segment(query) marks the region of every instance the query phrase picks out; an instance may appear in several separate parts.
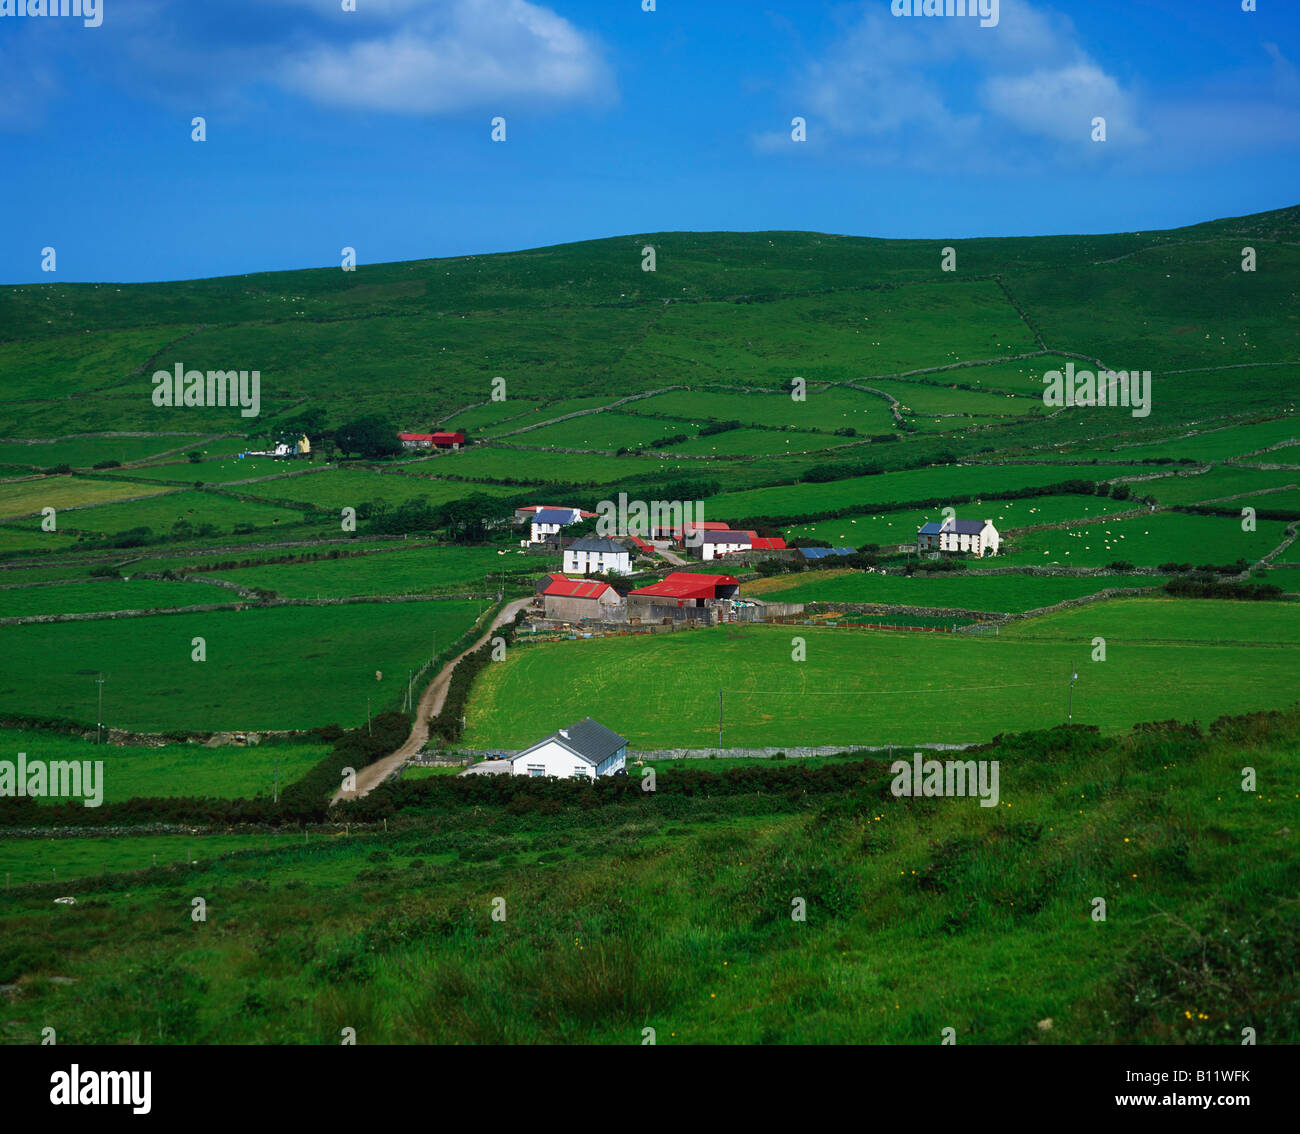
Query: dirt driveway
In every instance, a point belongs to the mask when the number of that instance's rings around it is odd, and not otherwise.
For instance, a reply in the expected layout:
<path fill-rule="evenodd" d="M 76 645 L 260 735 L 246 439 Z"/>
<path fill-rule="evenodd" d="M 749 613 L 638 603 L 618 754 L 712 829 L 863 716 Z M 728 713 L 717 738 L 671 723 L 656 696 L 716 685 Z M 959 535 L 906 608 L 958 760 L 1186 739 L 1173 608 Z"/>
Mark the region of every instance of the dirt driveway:
<path fill-rule="evenodd" d="M 424 746 L 428 739 L 430 718 L 440 712 L 444 704 L 452 672 L 456 664 L 467 654 L 483 645 L 499 627 L 531 603 L 532 598 L 523 598 L 508 603 L 479 638 L 444 666 L 433 679 L 421 697 L 412 730 L 404 744 L 395 752 L 368 765 L 356 774 L 356 792 L 343 792 L 340 788 L 331 801 L 331 805 L 343 800 L 351 800 L 364 796 L 392 775 Z"/>

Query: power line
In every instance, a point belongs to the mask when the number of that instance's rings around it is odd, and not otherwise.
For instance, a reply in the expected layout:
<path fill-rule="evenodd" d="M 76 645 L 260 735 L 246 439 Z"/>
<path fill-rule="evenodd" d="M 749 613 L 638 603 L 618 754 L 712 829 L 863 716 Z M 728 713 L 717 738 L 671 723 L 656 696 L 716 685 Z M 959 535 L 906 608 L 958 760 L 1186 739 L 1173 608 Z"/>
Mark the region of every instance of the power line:
<path fill-rule="evenodd" d="M 1023 688 L 1041 688 L 1058 684 L 1052 681 L 1003 685 L 952 687 L 903 690 L 871 690 L 819 691 L 783 690 L 729 690 L 734 693 L 766 695 L 833 696 L 875 696 L 901 694 L 941 693 L 996 690 Z"/>

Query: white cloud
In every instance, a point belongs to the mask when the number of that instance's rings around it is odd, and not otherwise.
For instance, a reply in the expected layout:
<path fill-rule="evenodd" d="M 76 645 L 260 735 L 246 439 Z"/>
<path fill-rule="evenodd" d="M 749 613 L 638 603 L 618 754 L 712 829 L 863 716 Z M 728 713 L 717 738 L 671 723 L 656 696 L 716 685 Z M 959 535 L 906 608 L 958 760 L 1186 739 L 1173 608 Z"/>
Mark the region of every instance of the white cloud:
<path fill-rule="evenodd" d="M 1136 129 L 1132 116 L 1131 100 L 1115 79 L 1090 62 L 1078 62 L 1065 67 L 1040 68 L 1023 75 L 995 75 L 984 82 L 981 94 L 987 107 L 1024 132 L 1068 142 L 1089 138 L 1092 118 L 1105 117 L 1108 141 L 1119 143 L 1142 141 L 1146 136 Z"/>
<path fill-rule="evenodd" d="M 985 28 L 973 17 L 893 17 L 883 3 L 864 3 L 858 16 L 821 60 L 807 67 L 795 81 L 794 104 L 809 117 L 809 132 L 819 129 L 844 139 L 856 139 L 870 157 L 921 165 L 939 162 L 950 171 L 956 164 L 975 169 L 1003 160 L 1020 166 L 1028 158 L 1090 145 L 1091 119 L 1106 116 L 1109 145 L 1116 149 L 1144 140 L 1136 95 L 1085 51 L 1069 19 L 1036 7 L 1028 0 L 1001 0 L 999 25 Z M 771 148 L 771 141 L 762 135 L 754 140 L 759 149 Z"/>
<path fill-rule="evenodd" d="M 285 86 L 324 104 L 412 114 L 436 114 L 521 101 L 571 102 L 611 95 L 613 81 L 593 41 L 552 10 L 524 0 L 452 0 L 433 11 L 402 19 L 384 30 L 350 44 L 319 43 L 293 52 L 280 69 L 278 79 Z M 384 0 L 381 14 L 397 16 L 411 8 L 409 0 Z"/>

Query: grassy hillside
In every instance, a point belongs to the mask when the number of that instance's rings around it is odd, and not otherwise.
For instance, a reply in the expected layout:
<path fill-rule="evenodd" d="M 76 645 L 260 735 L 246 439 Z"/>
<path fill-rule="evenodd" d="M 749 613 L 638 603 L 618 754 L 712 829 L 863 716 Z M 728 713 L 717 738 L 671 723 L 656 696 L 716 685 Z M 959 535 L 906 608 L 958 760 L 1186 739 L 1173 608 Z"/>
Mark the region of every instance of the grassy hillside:
<path fill-rule="evenodd" d="M 1239 1043 L 1242 1027 L 1255 1027 L 1262 1043 L 1296 1043 L 1300 979 L 1295 902 L 1300 873 L 1285 832 L 1300 794 L 1295 760 L 1300 722 L 1291 716 L 1220 723 L 1208 737 L 1175 730 L 1102 740 L 1082 730 L 1009 738 L 970 757 L 1000 762 L 1000 804 L 986 809 L 973 799 L 898 799 L 884 764 L 851 762 L 811 769 L 773 763 L 718 775 L 694 767 L 662 777 L 658 792 L 531 781 L 473 785 L 439 776 L 390 790 L 411 817 L 384 834 L 292 841 L 250 835 L 244 855 L 219 842 L 125 839 L 99 851 L 132 873 L 79 882 L 77 907 L 53 906 L 54 883 L 0 893 L 0 980 L 18 983 L 3 1026 L 6 1041 L 33 1043 L 45 1025 L 77 1043 L 337 1043 L 341 1028 L 356 1028 L 357 1043 L 640 1043 L 648 1026 L 659 1043 L 936 1043 L 947 1027 L 964 1043 Z M 1242 791 L 1242 764 L 1256 768 L 1258 791 Z M 191 897 L 206 899 L 207 921 L 191 921 Z M 50 846 L 49 861 L 68 864 L 68 853 Z"/>

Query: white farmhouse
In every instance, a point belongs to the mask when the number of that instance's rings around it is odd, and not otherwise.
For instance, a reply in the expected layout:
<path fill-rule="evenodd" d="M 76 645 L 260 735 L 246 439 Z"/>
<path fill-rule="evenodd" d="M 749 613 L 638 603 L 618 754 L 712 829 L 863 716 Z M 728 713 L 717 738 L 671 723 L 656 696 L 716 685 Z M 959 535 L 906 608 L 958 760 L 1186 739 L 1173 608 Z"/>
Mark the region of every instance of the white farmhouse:
<path fill-rule="evenodd" d="M 963 521 L 948 516 L 940 523 L 928 522 L 918 530 L 917 547 L 918 553 L 930 550 L 970 553 L 980 557 L 997 554 L 1000 546 L 1000 536 L 991 519 L 981 521 Z"/>
<path fill-rule="evenodd" d="M 626 739 L 589 717 L 560 730 L 516 755 L 511 761 L 511 771 L 516 775 L 594 779 L 598 776 L 613 775 L 625 769 L 627 746 Z"/>
<path fill-rule="evenodd" d="M 530 525 L 529 539 L 520 542 L 523 547 L 545 543 L 547 539 L 559 533 L 562 528 L 595 515 L 576 508 L 532 505 L 516 510 L 516 523 L 526 523 Z"/>
<path fill-rule="evenodd" d="M 631 556 L 629 550 L 613 540 L 596 537 L 584 537 L 574 541 L 563 553 L 563 573 L 584 574 L 607 573 L 625 575 L 632 573 Z"/>

